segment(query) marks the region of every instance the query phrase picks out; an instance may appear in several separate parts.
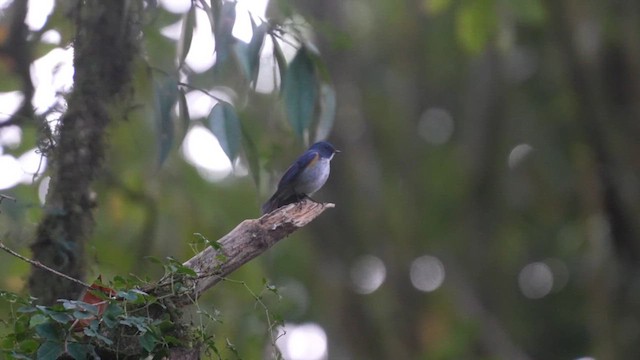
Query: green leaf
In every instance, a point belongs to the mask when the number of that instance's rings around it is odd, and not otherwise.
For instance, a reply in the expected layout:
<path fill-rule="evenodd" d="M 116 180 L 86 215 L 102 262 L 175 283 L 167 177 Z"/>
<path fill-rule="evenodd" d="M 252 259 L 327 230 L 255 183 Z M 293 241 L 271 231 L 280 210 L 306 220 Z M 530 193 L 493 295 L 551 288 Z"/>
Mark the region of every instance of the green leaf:
<path fill-rule="evenodd" d="M 317 86 L 314 66 L 307 49 L 303 46 L 298 52 L 287 69 L 283 85 L 284 89 L 284 95 L 287 117 L 296 134 L 300 139 L 304 139 L 304 133 L 309 127 L 312 121 L 317 97 Z"/>
<path fill-rule="evenodd" d="M 269 28 L 268 22 L 264 22 L 256 27 L 254 29 L 251 41 L 247 44 L 243 42 L 239 41 L 235 44 L 234 49 L 235 51 L 244 74 L 248 81 L 255 85 L 259 70 L 261 50 L 263 46 L 265 36 Z"/>
<path fill-rule="evenodd" d="M 188 131 L 190 123 L 190 116 L 188 106 L 184 89 L 180 87 L 178 95 L 179 117 L 180 133 L 179 135 L 180 143 L 182 143 Z"/>
<path fill-rule="evenodd" d="M 162 165 L 168 156 L 174 140 L 174 128 L 172 120 L 172 109 L 177 99 L 178 95 L 177 80 L 171 77 L 165 77 L 164 79 L 155 82 L 155 116 L 158 126 L 159 160 L 159 165 Z"/>
<path fill-rule="evenodd" d="M 98 321 L 96 320 L 91 321 L 91 322 L 89 326 L 84 328 L 83 333 L 87 336 L 96 338 L 108 345 L 114 344 L 112 340 L 99 333 L 99 328 Z"/>
<path fill-rule="evenodd" d="M 241 136 L 240 122 L 234 108 L 231 104 L 224 102 L 218 102 L 211 111 L 208 117 L 208 122 L 209 128 L 218 140 L 222 148 L 232 163 L 233 163 L 239 152 Z"/>
<path fill-rule="evenodd" d="M 320 99 L 319 104 L 320 108 L 317 127 L 316 130 L 316 141 L 322 140 L 326 139 L 329 135 L 334 123 L 337 103 L 335 90 L 329 84 L 323 83 L 320 87 Z"/>
<path fill-rule="evenodd" d="M 47 322 L 36 326 L 35 329 L 36 333 L 42 338 L 48 340 L 55 341 L 60 340 L 62 336 L 58 328 L 55 324 L 50 322 Z"/>
<path fill-rule="evenodd" d="M 74 311 L 72 315 L 75 319 L 87 319 L 95 317 L 95 315 L 88 312 L 82 311 Z"/>
<path fill-rule="evenodd" d="M 124 310 L 119 306 L 113 303 L 110 303 L 105 310 L 102 319 L 105 325 L 109 328 L 114 328 L 118 323 L 118 317 L 124 313 Z"/>
<path fill-rule="evenodd" d="M 18 344 L 18 348 L 20 352 L 30 354 L 35 352 L 39 345 L 39 342 L 33 339 L 26 339 Z"/>
<path fill-rule="evenodd" d="M 149 320 L 145 317 L 135 316 L 128 316 L 120 320 L 120 324 L 127 326 L 138 328 L 136 329 L 142 333 L 149 331 L 148 330 L 148 325 L 147 320 Z"/>
<path fill-rule="evenodd" d="M 183 18 L 181 36 L 178 42 L 177 50 L 179 61 L 178 68 L 181 68 L 183 65 L 190 48 L 192 41 L 194 27 L 195 29 L 196 15 L 195 16 L 196 7 L 192 4 L 191 8 L 187 13 L 183 15 Z"/>
<path fill-rule="evenodd" d="M 0 339 L 0 350 L 9 350 L 14 348 L 16 341 L 16 334 L 14 333 L 10 333 Z"/>
<path fill-rule="evenodd" d="M 39 348 L 37 352 L 37 360 L 56 360 L 63 352 L 63 348 L 61 343 L 57 342 L 49 341 L 45 341 Z"/>
<path fill-rule="evenodd" d="M 16 312 L 23 313 L 30 313 L 34 312 L 38 310 L 36 307 L 30 306 L 22 306 L 16 310 L 18 311 Z"/>
<path fill-rule="evenodd" d="M 99 307 L 96 305 L 81 301 L 76 301 L 76 303 L 79 309 L 94 315 L 98 315 L 99 313 Z"/>
<path fill-rule="evenodd" d="M 30 320 L 28 316 L 19 316 L 19 317 L 15 319 L 14 328 L 14 332 L 17 334 L 21 334 L 27 332 L 27 329 L 31 328 L 30 327 Z"/>
<path fill-rule="evenodd" d="M 273 45 L 273 54 L 277 64 L 279 70 L 280 82 L 280 90 L 281 96 L 284 88 L 283 85 L 287 68 L 287 62 L 281 47 L 276 36 L 271 34 Z"/>
<path fill-rule="evenodd" d="M 54 312 L 49 315 L 53 320 L 59 323 L 64 324 L 71 322 L 73 320 L 70 314 L 63 312 Z"/>
<path fill-rule="evenodd" d="M 183 346 L 185 345 L 185 341 L 173 336 L 169 335 L 165 335 L 164 338 L 164 342 L 165 340 L 168 344 L 176 346 Z"/>
<path fill-rule="evenodd" d="M 259 187 L 260 181 L 260 174 L 259 157 L 256 145 L 255 144 L 249 134 L 246 128 L 241 123 L 241 128 L 243 144 L 243 148 L 246 156 L 249 167 L 250 172 L 256 186 Z"/>
<path fill-rule="evenodd" d="M 82 360 L 87 359 L 88 355 L 92 352 L 91 350 L 91 346 L 87 344 L 82 344 L 75 342 L 68 342 L 66 348 L 67 353 L 76 360 Z"/>
<path fill-rule="evenodd" d="M 67 300 L 57 300 L 62 303 L 62 305 L 65 310 L 76 309 L 78 306 L 76 302 L 77 301 Z"/>
<path fill-rule="evenodd" d="M 154 334 L 150 332 L 145 332 L 139 339 L 141 345 L 148 353 L 152 352 L 155 347 L 157 343 L 157 340 Z"/>
<path fill-rule="evenodd" d="M 29 321 L 29 328 L 33 328 L 38 325 L 42 324 L 48 321 L 48 319 L 45 315 L 41 314 L 36 314 L 32 316 Z"/>
<path fill-rule="evenodd" d="M 464 2 L 461 9 L 456 14 L 456 31 L 458 40 L 464 49 L 470 53 L 476 54 L 483 50 L 485 46 L 494 35 L 497 29 L 497 18 L 494 0 L 475 0 L 473 1 Z"/>
<path fill-rule="evenodd" d="M 145 293 L 135 289 L 129 289 L 131 290 L 122 291 L 118 291 L 117 293 L 117 297 L 121 297 L 130 302 L 136 302 L 143 298 L 143 297 Z"/>

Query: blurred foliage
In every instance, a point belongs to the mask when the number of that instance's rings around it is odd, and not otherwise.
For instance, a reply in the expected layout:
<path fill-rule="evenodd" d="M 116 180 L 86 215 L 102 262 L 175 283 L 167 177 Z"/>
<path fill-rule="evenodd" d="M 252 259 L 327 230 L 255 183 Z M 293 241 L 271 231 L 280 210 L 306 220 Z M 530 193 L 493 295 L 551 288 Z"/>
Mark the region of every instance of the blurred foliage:
<path fill-rule="evenodd" d="M 97 187 L 96 231 L 89 243 L 90 278 L 101 273 L 107 279 L 132 273 L 153 279 L 163 273 L 144 257 L 187 259 L 195 252 L 191 245 L 200 232 L 210 239 L 219 238 L 245 218 L 254 217 L 280 174 L 310 140 L 326 137 L 336 115 L 331 141 L 343 152 L 334 159 L 331 179 L 316 199 L 337 203 L 336 209 L 248 265 L 204 296 L 192 313 L 218 314 L 206 332 L 230 341 L 243 359 L 262 359 L 270 343 L 269 321 L 248 290 L 259 293 L 265 279 L 278 286 L 282 301 L 272 296 L 264 302 L 287 323 L 317 322 L 328 332 L 329 358 L 404 359 L 574 359 L 589 355 L 597 359 L 628 359 L 640 352 L 639 181 L 640 6 L 634 2 L 447 0 L 397 1 L 336 0 L 291 2 L 271 0 L 267 16 L 286 26 L 278 27 L 254 19 L 254 39 L 244 44 L 231 39 L 237 8 L 229 2 L 205 10 L 215 32 L 217 59 L 215 67 L 202 73 L 191 72 L 183 62 L 191 45 L 193 10 L 174 15 L 160 7 L 149 10 L 142 39 L 146 55 L 135 73 L 137 107 L 110 128 L 107 168 Z M 188 125 L 205 124 L 220 138 L 226 153 L 236 160 L 234 173 L 222 180 L 208 181 L 177 152 Z M 0 204 L 0 226 L 5 244 L 24 253 L 42 212 L 35 184 L 2 191 L 18 200 Z M 284 76 L 282 88 L 268 94 L 255 92 L 259 43 L 283 38 L 290 24 L 300 25 L 302 17 L 312 25 L 299 26 L 293 32 L 305 51 L 287 62 L 281 48 L 274 46 L 274 72 Z M 386 279 L 378 290 L 366 295 L 355 292 L 350 266 L 365 253 L 376 256 L 386 264 Z M 426 253 L 441 258 L 446 273 L 443 285 L 433 292 L 420 292 L 410 283 L 409 270 L 413 261 Z M 214 119 L 191 118 L 182 104 L 193 87 L 225 95 Z M 0 288 L 20 293 L 30 268 L 22 262 L 2 254 Z M 524 290 L 546 282 L 536 278 L 523 283 L 523 268 L 532 263 L 543 263 L 552 275 L 552 287 L 539 298 L 526 297 Z M 65 2 L 58 2 L 44 29 L 59 30 L 65 47 L 73 37 Z M 21 145 L 3 152 L 18 155 L 35 146 L 41 135 L 38 125 L 23 124 Z M 162 37 L 160 28 L 185 20 L 178 42 Z M 10 69 L 1 68 L 0 88 L 10 90 L 21 85 Z M 164 81 L 182 81 L 188 75 L 178 91 L 158 94 Z M 52 46 L 33 41 L 34 57 Z M 448 115 L 432 117 L 434 108 Z M 322 85 L 333 83 L 335 93 Z"/>

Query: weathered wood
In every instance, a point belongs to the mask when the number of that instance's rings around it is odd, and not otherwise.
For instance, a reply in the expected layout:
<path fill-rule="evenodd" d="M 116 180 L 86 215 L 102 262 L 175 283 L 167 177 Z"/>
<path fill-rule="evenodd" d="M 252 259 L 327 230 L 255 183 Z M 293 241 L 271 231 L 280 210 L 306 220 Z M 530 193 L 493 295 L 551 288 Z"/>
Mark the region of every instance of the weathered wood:
<path fill-rule="evenodd" d="M 308 224 L 328 208 L 334 207 L 333 203 L 319 203 L 309 200 L 303 201 L 283 207 L 258 219 L 251 219 L 243 221 L 230 232 L 217 241 L 219 246 L 210 246 L 187 261 L 183 265 L 195 271 L 197 275 L 195 278 L 184 278 L 179 280 L 183 285 L 172 301 L 178 307 L 192 303 L 205 291 L 219 282 L 226 276 L 264 252 L 278 242 L 300 228 Z M 175 284 L 176 279 L 164 278 L 150 292 L 158 294 L 165 292 L 170 285 Z"/>

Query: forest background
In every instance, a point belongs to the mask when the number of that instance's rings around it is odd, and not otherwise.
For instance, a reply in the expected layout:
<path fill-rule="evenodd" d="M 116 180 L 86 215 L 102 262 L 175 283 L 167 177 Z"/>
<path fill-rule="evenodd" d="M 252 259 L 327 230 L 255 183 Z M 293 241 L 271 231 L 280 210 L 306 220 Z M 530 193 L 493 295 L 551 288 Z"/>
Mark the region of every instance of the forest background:
<path fill-rule="evenodd" d="M 106 91 L 83 95 L 109 104 L 96 114 L 110 120 L 98 125 L 105 137 L 96 172 L 86 175 L 92 216 L 80 231 L 83 250 L 76 276 L 90 282 L 100 274 L 108 281 L 118 275 L 157 279 L 164 269 L 153 260 L 171 257 L 181 262 L 191 257 L 201 234 L 210 240 L 220 238 L 244 219 L 255 218 L 283 171 L 311 141 L 327 137 L 342 152 L 333 159 L 331 178 L 315 199 L 335 203 L 336 207 L 241 269 L 201 298 L 189 315 L 214 337 L 227 358 L 262 359 L 274 341 L 271 320 L 284 325 L 287 334 L 275 341 L 285 359 L 630 359 L 640 352 L 640 7 L 635 1 L 475 0 L 370 1 L 360 0 L 221 2 L 217 22 L 209 19 L 205 1 L 167 1 L 141 3 L 128 66 L 113 62 L 112 77 L 131 77 L 128 91 Z M 5 198 L 0 205 L 0 242 L 30 258 L 44 220 L 57 210 L 43 203 L 54 166 L 45 155 L 56 150 L 59 120 L 69 116 L 72 90 L 96 84 L 73 84 L 81 52 L 71 45 L 80 43 L 75 1 L 4 1 L 0 33 L 0 188 Z M 51 292 L 49 279 L 34 280 L 27 262 L 0 253 L 0 289 L 18 293 Z M 103 33 L 122 34 L 126 29 L 112 22 Z M 0 314 L 9 318 L 10 304 L 0 301 Z M 97 49 L 107 65 L 113 54 Z M 265 37 L 255 53 L 256 33 Z M 279 74 L 292 74 L 283 87 Z M 203 317 L 199 311 L 215 315 L 216 322 Z M 304 47 L 307 58 L 295 56 Z M 280 39 L 281 55 L 273 46 Z M 8 322 L 0 335 L 12 329 Z"/>

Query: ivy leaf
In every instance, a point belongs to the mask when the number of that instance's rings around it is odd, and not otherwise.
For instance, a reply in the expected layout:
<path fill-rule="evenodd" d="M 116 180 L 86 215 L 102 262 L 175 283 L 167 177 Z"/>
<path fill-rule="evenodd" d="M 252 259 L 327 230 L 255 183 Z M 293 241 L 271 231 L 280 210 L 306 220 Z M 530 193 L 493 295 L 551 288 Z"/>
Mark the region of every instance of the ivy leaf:
<path fill-rule="evenodd" d="M 313 117 L 315 104 L 317 99 L 317 91 L 315 69 L 313 62 L 306 48 L 302 47 L 298 52 L 287 69 L 283 86 L 285 105 L 288 119 L 298 137 L 303 139 L 305 131 L 309 128 Z"/>
<path fill-rule="evenodd" d="M 36 326 L 35 329 L 36 333 L 42 338 L 48 340 L 59 340 L 61 337 L 59 330 L 54 324 L 50 322 L 46 322 Z"/>
<path fill-rule="evenodd" d="M 46 316 L 42 314 L 36 314 L 32 316 L 29 321 L 29 328 L 34 328 L 34 327 L 44 323 L 48 320 Z"/>
<path fill-rule="evenodd" d="M 124 310 L 119 306 L 115 304 L 110 303 L 105 310 L 102 319 L 105 325 L 109 328 L 114 328 L 118 323 L 118 317 L 124 313 Z"/>
<path fill-rule="evenodd" d="M 195 27 L 196 17 L 195 13 L 196 7 L 192 4 L 191 8 L 187 13 L 183 15 L 181 35 L 177 46 L 177 50 L 179 61 L 178 68 L 181 68 L 183 65 L 191 46 L 193 35 L 193 31 Z"/>
<path fill-rule="evenodd" d="M 320 108 L 317 127 L 316 130 L 316 140 L 319 141 L 327 138 L 333 126 L 335 119 L 336 109 L 337 103 L 335 90 L 329 84 L 323 83 L 320 87 Z"/>
<path fill-rule="evenodd" d="M 18 344 L 18 349 L 19 347 L 20 352 L 30 354 L 35 352 L 39 345 L 39 342 L 33 339 L 26 339 Z"/>
<path fill-rule="evenodd" d="M 211 111 L 208 117 L 208 124 L 209 128 L 216 137 L 225 153 L 233 163 L 239 152 L 241 136 L 240 122 L 233 106 L 226 102 L 221 101 L 216 104 Z"/>
<path fill-rule="evenodd" d="M 178 94 L 177 81 L 173 78 L 168 77 L 155 83 L 155 104 L 154 108 L 155 116 L 158 126 L 159 160 L 159 165 L 162 165 L 166 159 L 173 144 L 174 138 L 174 128 L 172 120 L 172 109 L 177 99 Z"/>
<path fill-rule="evenodd" d="M 52 312 L 52 313 L 48 315 L 55 321 L 59 323 L 64 324 L 68 323 L 72 321 L 72 318 L 70 314 L 63 312 Z"/>
<path fill-rule="evenodd" d="M 68 342 L 66 346 L 66 350 L 68 354 L 76 360 L 82 360 L 87 359 L 87 355 L 91 352 L 91 347 L 87 344 L 82 344 L 75 342 Z"/>
<path fill-rule="evenodd" d="M 150 332 L 145 332 L 139 339 L 141 345 L 146 351 L 150 353 L 155 347 L 157 343 L 157 340 L 155 336 Z"/>
<path fill-rule="evenodd" d="M 37 355 L 37 360 L 56 360 L 63 352 L 63 348 L 61 343 L 57 342 L 50 341 L 46 341 L 38 348 Z"/>

